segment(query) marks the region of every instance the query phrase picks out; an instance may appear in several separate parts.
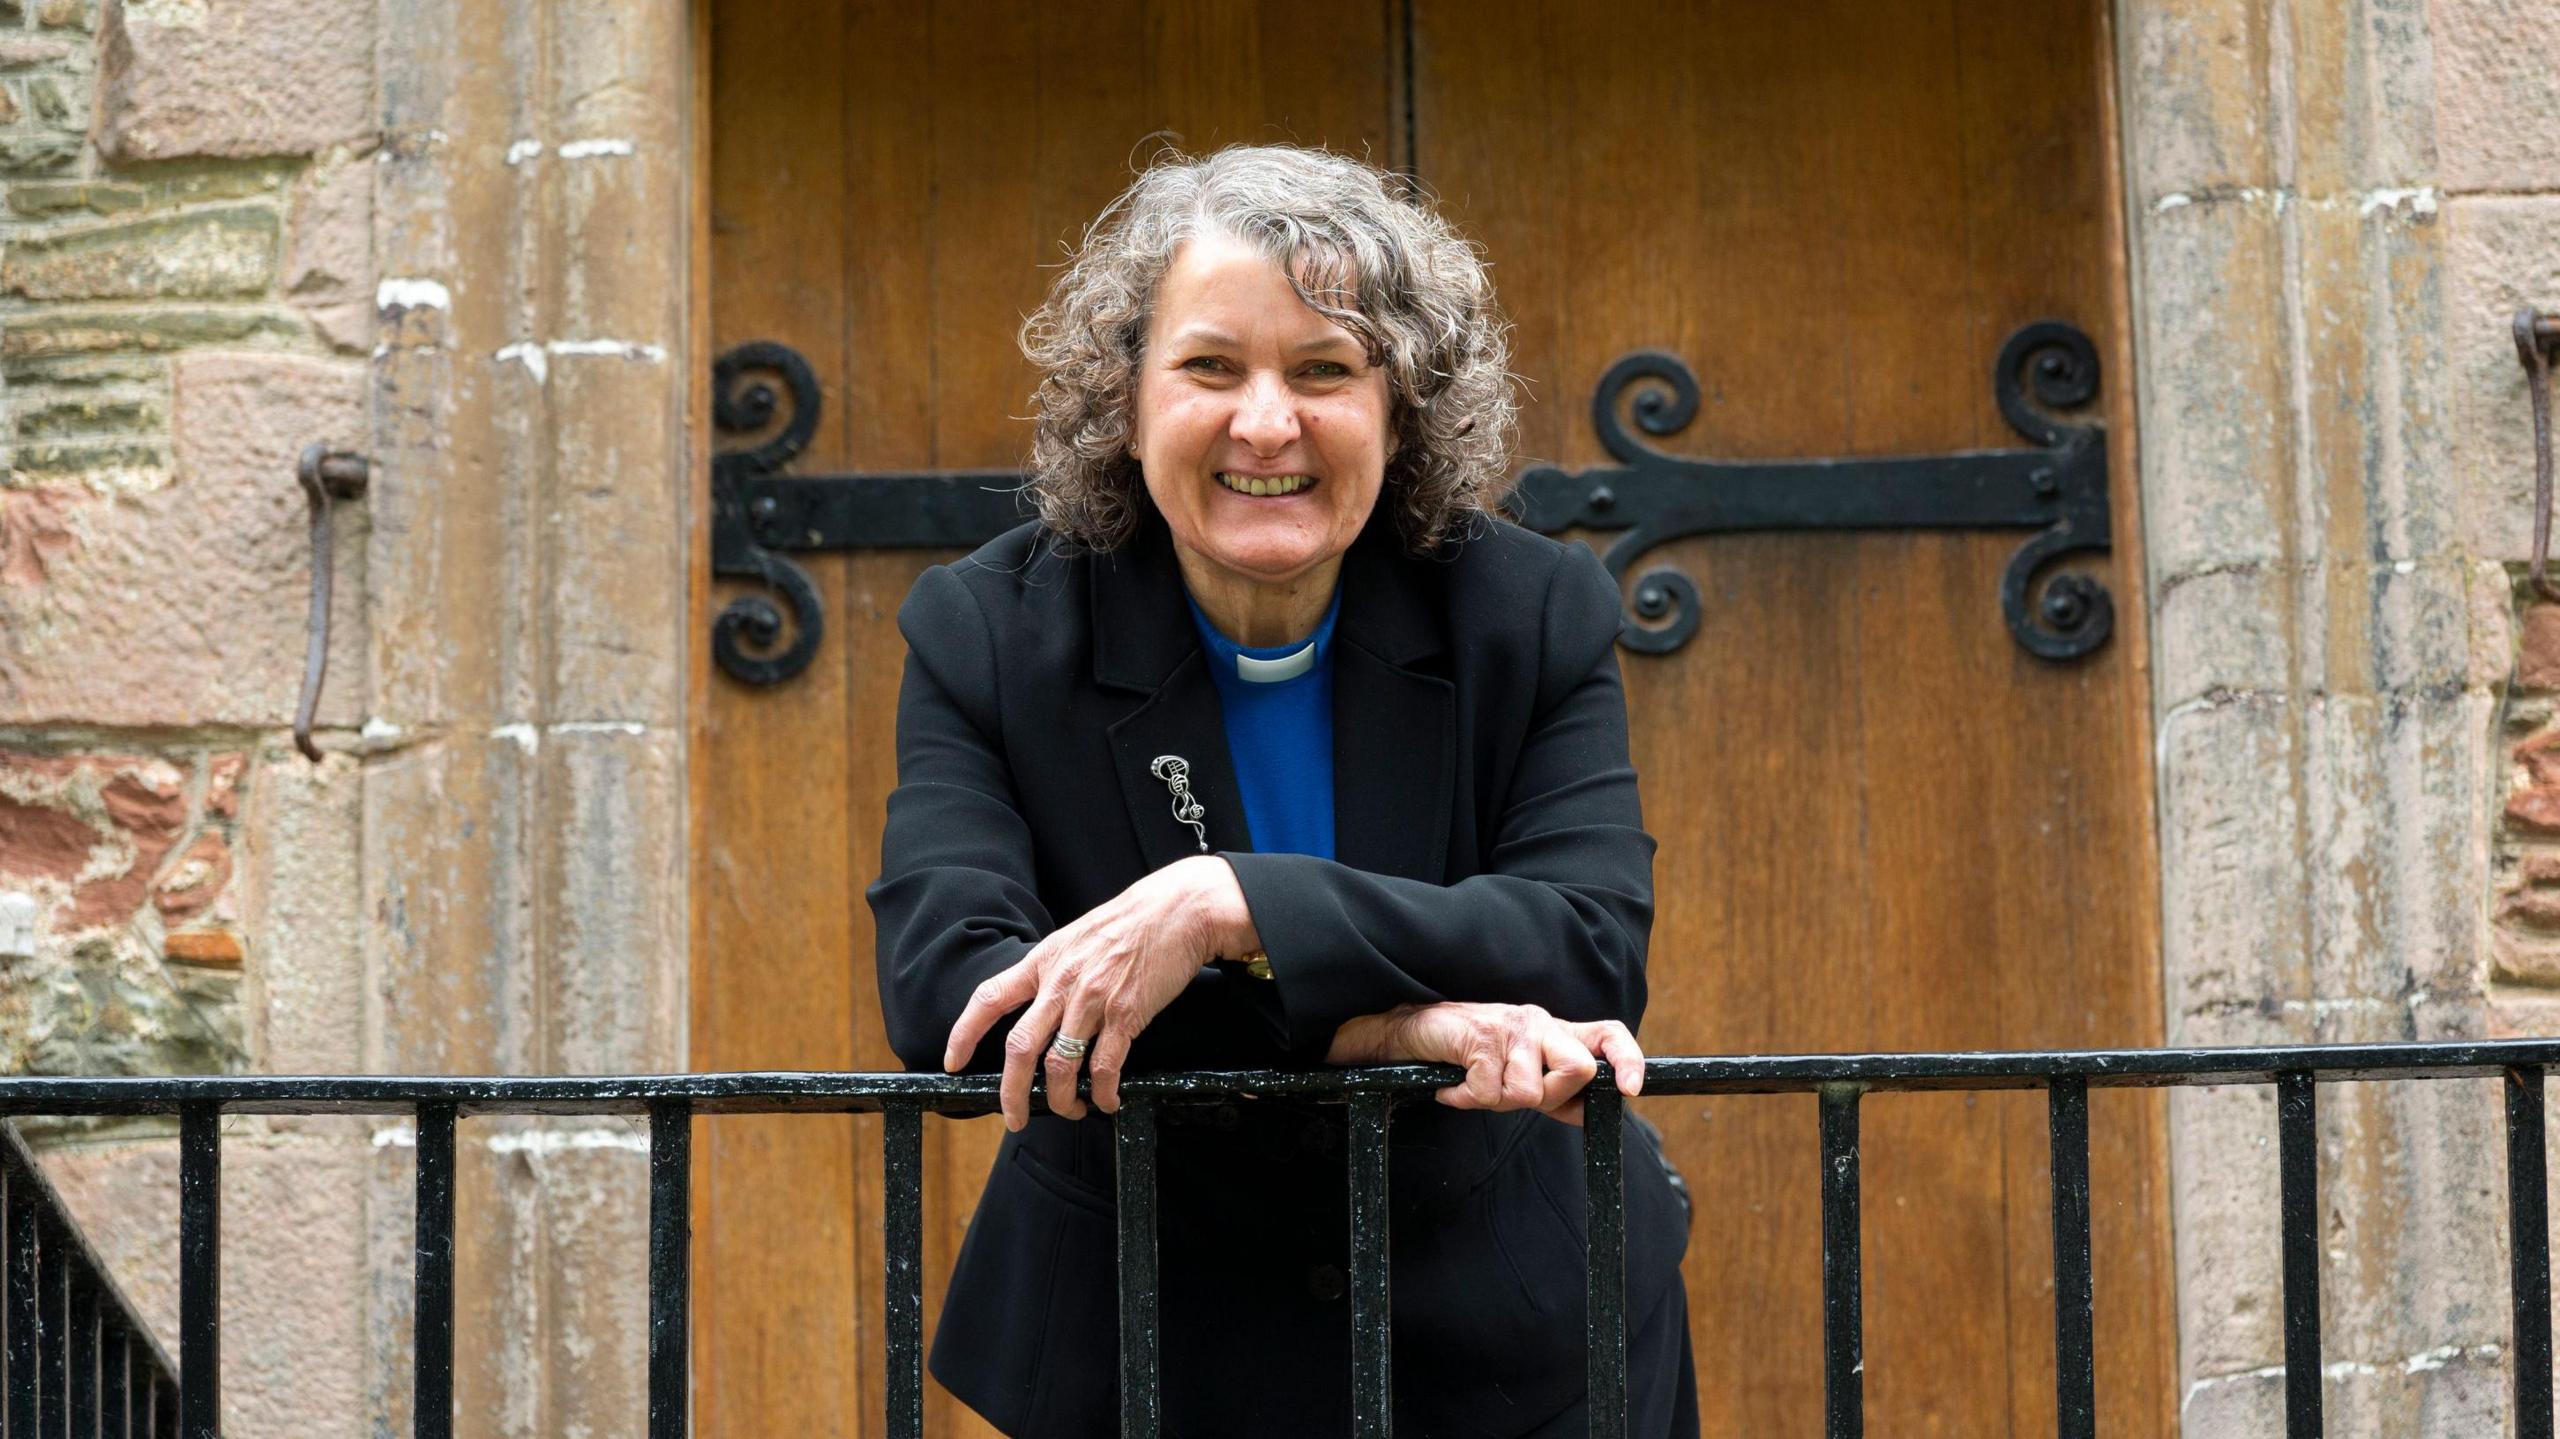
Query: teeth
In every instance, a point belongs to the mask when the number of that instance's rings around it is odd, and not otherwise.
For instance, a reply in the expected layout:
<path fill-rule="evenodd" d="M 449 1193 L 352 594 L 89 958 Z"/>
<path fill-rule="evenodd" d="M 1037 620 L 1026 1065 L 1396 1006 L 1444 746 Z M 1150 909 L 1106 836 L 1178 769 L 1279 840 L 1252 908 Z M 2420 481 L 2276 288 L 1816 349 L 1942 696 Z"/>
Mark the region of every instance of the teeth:
<path fill-rule="evenodd" d="M 1271 496 L 1291 494 L 1309 487 L 1315 482 L 1313 476 L 1297 475 L 1266 477 L 1243 477 L 1221 472 L 1217 477 L 1222 485 L 1238 492 L 1256 496 Z"/>

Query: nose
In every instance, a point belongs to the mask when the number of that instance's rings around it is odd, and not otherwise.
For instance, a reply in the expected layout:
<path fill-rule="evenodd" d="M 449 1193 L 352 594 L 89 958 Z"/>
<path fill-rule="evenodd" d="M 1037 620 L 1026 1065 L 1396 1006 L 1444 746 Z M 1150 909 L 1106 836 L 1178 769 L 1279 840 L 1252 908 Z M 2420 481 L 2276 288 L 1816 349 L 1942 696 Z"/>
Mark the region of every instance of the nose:
<path fill-rule="evenodd" d="M 1250 447 L 1259 457 L 1272 458 L 1298 437 L 1299 427 L 1294 395 L 1278 377 L 1265 375 L 1250 377 L 1241 392 L 1230 430 L 1232 438 Z"/>

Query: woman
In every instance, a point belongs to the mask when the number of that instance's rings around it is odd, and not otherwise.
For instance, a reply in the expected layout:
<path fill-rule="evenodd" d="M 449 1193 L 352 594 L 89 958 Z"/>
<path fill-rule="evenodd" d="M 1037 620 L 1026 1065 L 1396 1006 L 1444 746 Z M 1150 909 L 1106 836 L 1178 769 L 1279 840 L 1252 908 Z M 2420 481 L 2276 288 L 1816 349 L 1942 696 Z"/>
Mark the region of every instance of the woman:
<path fill-rule="evenodd" d="M 1111 1434 L 1118 1373 L 1111 1130 L 1076 1095 L 1080 1069 L 1106 1114 L 1128 1069 L 1451 1061 L 1468 1076 L 1392 1124 L 1390 1240 L 1396 1433 L 1474 1438 L 1583 1433 L 1585 1290 L 1579 1130 L 1579 1092 L 1603 1056 L 1635 1093 L 1654 841 L 1642 830 L 1614 649 L 1619 597 L 1588 548 L 1545 540 L 1497 519 L 1512 411 L 1503 327 L 1475 250 L 1390 176 L 1322 151 L 1260 146 L 1155 165 L 1103 213 L 1023 337 L 1041 370 L 1032 490 L 1042 517 L 919 579 L 898 616 L 909 645 L 880 878 L 871 889 L 888 1037 L 911 1068 L 1001 1069 L 1005 1137 L 959 1258 L 931 1359 L 938 1380 L 1009 1435 Z M 1338 1435 L 1351 1423 L 1342 1107 L 1268 1102 L 1164 1114 L 1159 1199 L 1165 1433 L 1185 1436 Z M 1686 1215 L 1648 1128 L 1628 1126 L 1627 1198 L 1632 1434 L 1696 1433 L 1680 1259 Z M 1034 1068 L 1046 1079 L 1049 1114 L 1028 1112 Z"/>

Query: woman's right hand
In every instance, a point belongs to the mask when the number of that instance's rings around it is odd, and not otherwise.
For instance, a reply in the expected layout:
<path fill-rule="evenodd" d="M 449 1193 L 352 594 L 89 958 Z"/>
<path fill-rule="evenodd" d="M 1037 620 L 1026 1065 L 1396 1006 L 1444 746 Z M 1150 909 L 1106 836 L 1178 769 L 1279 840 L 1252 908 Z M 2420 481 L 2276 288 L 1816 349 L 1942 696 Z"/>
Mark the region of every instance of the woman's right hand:
<path fill-rule="evenodd" d="M 1625 1025 L 1615 1020 L 1580 1022 L 1559 1020 L 1538 1006 L 1464 1002 L 1411 1005 L 1348 1021 L 1337 1030 L 1326 1060 L 1343 1065 L 1435 1061 L 1464 1067 L 1466 1079 L 1437 1091 L 1437 1100 L 1454 1108 L 1496 1111 L 1535 1109 L 1563 1122 L 1581 1125 L 1584 1106 L 1582 1091 L 1596 1075 L 1595 1055 L 1611 1063 L 1617 1089 L 1629 1097 L 1641 1092 L 1643 1052 Z"/>

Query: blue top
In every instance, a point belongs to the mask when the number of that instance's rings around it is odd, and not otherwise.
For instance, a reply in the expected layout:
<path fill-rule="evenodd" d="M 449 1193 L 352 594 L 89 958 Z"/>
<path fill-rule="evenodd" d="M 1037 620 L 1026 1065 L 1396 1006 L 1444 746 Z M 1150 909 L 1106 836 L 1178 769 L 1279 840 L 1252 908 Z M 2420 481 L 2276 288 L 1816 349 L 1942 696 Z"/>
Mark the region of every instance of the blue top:
<path fill-rule="evenodd" d="M 1340 585 L 1311 638 L 1297 644 L 1260 648 L 1240 646 L 1224 635 L 1185 592 L 1221 700 L 1224 726 L 1255 852 L 1298 853 L 1330 859 L 1335 857 L 1332 636 L 1340 601 Z"/>

